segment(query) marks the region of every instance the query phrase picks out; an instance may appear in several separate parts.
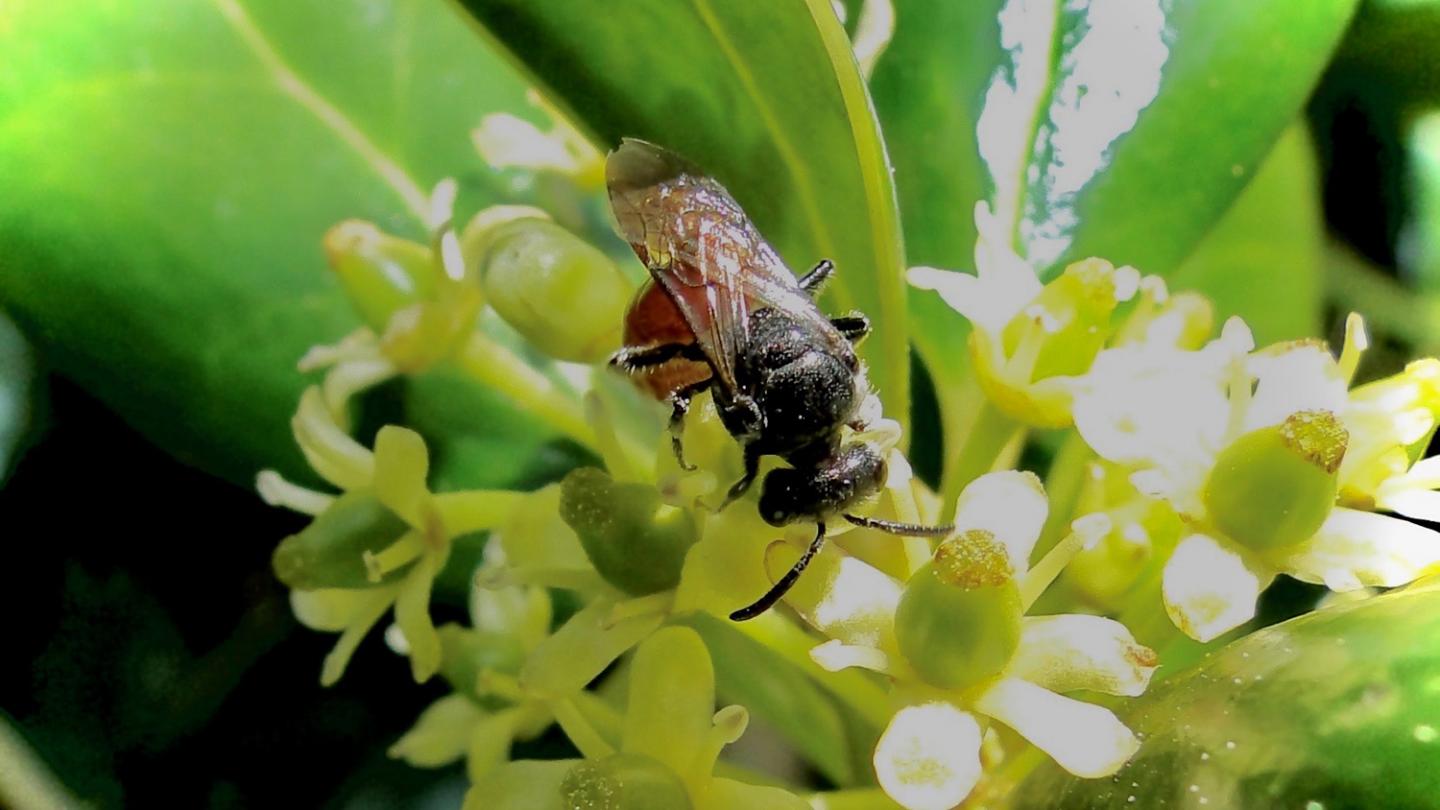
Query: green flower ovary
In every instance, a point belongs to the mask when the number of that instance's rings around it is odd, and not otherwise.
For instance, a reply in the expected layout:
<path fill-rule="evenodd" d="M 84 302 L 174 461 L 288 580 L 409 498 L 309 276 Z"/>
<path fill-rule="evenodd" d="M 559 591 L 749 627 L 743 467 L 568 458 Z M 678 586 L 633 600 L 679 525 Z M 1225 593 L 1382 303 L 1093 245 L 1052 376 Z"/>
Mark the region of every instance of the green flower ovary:
<path fill-rule="evenodd" d="M 943 688 L 966 688 L 999 674 L 1009 663 L 1019 643 L 1023 610 L 1021 597 L 1004 548 L 987 532 L 974 530 L 942 543 L 933 561 L 911 576 L 895 612 L 895 633 L 900 650 L 925 681 Z"/>
<path fill-rule="evenodd" d="M 1283 423 L 1244 434 L 1219 453 L 1204 490 L 1205 506 L 1215 524 L 1231 538 L 1251 549 L 1261 550 L 1291 546 L 1311 538 L 1324 522 L 1336 502 L 1338 473 L 1348 442 L 1348 434 L 1335 415 L 1327 411 L 1303 411 L 1291 415 Z"/>

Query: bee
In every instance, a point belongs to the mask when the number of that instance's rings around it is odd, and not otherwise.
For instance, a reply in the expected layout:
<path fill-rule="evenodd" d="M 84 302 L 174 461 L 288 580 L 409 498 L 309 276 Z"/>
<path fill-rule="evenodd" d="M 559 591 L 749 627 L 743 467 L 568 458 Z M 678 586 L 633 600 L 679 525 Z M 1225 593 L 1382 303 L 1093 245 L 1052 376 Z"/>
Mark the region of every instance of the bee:
<path fill-rule="evenodd" d="M 948 535 L 950 527 L 913 525 L 857 516 L 848 510 L 881 489 L 886 477 L 886 459 L 872 442 L 842 440 L 844 426 L 862 432 L 880 417 L 880 407 L 855 348 L 872 328 L 862 313 L 827 318 L 813 300 L 836 269 L 824 259 L 798 280 L 730 195 L 718 182 L 668 149 L 627 138 L 607 157 L 605 182 L 620 231 L 652 277 L 637 294 L 626 316 L 623 346 L 609 362 L 629 374 L 652 395 L 671 404 L 669 425 L 674 455 L 684 470 L 683 424 L 693 397 L 709 389 L 723 425 L 743 448 L 744 474 L 729 490 L 721 509 L 747 492 L 756 480 L 762 456 L 777 455 L 790 465 L 769 471 L 760 488 L 759 515 L 777 528 L 802 520 L 816 523 L 816 536 L 794 566 L 754 603 L 730 614 L 734 621 L 749 620 L 769 609 L 791 588 L 826 540 L 826 521 L 839 516 L 853 524 L 907 536 Z"/>

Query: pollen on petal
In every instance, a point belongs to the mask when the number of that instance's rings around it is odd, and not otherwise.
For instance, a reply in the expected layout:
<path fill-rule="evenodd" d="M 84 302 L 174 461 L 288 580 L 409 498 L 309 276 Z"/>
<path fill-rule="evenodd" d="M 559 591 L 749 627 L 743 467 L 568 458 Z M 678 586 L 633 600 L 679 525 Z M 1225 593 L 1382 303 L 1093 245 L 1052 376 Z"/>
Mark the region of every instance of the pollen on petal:
<path fill-rule="evenodd" d="M 969 794 L 981 775 L 980 749 L 981 735 L 979 724 L 972 715 L 944 701 L 904 707 L 897 713 L 879 740 L 873 757 L 878 780 L 887 795 L 908 810 L 950 810 Z"/>
<path fill-rule="evenodd" d="M 1167 612 L 1180 630 L 1198 641 L 1209 641 L 1253 617 L 1260 591 L 1268 583 L 1249 568 L 1238 552 L 1226 547 L 1207 535 L 1196 534 L 1183 539 L 1175 549 L 1163 572 L 1163 593 Z"/>

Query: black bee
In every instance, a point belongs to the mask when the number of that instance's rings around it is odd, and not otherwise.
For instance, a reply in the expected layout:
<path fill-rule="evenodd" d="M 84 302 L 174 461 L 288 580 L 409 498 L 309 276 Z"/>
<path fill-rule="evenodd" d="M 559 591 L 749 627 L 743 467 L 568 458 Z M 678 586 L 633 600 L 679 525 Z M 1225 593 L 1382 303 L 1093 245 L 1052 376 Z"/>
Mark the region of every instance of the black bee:
<path fill-rule="evenodd" d="M 681 438 L 684 418 L 693 396 L 710 389 L 723 425 L 743 446 L 745 473 L 729 490 L 725 505 L 744 494 L 754 482 L 762 455 L 778 455 L 792 466 L 771 471 L 761 484 L 760 516 L 775 527 L 806 519 L 818 524 L 814 540 L 788 573 L 756 602 L 731 614 L 731 620 L 747 620 L 764 612 L 789 590 L 824 542 L 826 520 L 839 514 L 852 523 L 903 535 L 944 535 L 950 527 L 927 527 L 859 517 L 845 510 L 883 488 L 887 464 L 875 445 L 859 441 L 841 444 L 842 427 L 863 430 L 880 411 L 854 347 L 871 329 L 862 313 L 827 319 L 812 300 L 835 268 L 828 259 L 820 262 L 798 281 L 723 186 L 674 153 L 647 142 L 627 139 L 607 157 L 606 180 L 611 204 L 623 235 L 652 275 L 627 312 L 624 347 L 609 362 L 633 374 L 651 394 L 672 404 L 670 427 L 676 460 L 687 470 Z"/>

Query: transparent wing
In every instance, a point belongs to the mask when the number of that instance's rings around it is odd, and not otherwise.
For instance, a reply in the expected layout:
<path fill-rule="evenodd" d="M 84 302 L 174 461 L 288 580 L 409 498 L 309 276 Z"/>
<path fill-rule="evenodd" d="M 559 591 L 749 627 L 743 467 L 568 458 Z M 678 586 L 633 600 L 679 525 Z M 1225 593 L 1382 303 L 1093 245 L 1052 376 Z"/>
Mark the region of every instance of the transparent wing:
<path fill-rule="evenodd" d="M 621 232 L 660 286 L 672 297 L 710 362 L 718 381 L 733 391 L 741 389 L 735 362 L 747 349 L 749 312 L 762 307 L 775 307 L 796 318 L 812 321 L 818 333 L 843 341 L 803 291 L 775 252 L 724 188 L 670 151 L 640 141 L 626 140 L 607 161 L 607 186 Z"/>

